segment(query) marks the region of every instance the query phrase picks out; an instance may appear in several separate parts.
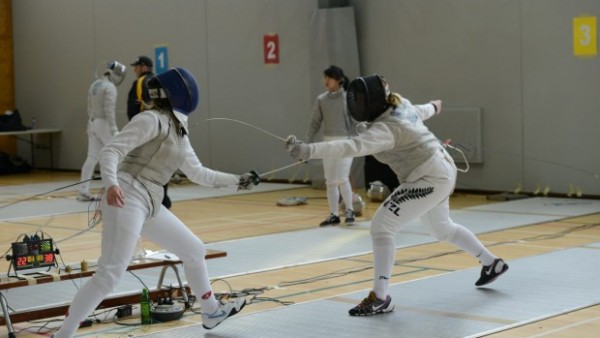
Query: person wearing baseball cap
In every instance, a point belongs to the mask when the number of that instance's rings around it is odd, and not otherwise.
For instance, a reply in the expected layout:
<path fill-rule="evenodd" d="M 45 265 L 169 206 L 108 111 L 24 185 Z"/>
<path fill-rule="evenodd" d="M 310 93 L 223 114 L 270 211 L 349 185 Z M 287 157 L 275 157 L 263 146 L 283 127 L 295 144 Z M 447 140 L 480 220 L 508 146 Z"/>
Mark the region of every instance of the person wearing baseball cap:
<path fill-rule="evenodd" d="M 130 120 L 136 115 L 145 109 L 142 97 L 146 88 L 147 91 L 147 83 L 154 75 L 152 72 L 153 64 L 152 60 L 146 56 L 138 56 L 132 64 L 137 78 L 132 85 L 128 95 L 127 108 L 127 118 Z"/>
<path fill-rule="evenodd" d="M 149 57 L 145 56 L 140 56 L 130 65 L 133 66 L 145 66 L 149 68 L 151 70 L 153 66 L 153 62 L 152 61 Z"/>
<path fill-rule="evenodd" d="M 144 105 L 144 93 L 148 93 L 148 82 L 156 75 L 152 72 L 153 66 L 153 62 L 150 57 L 141 55 L 137 57 L 131 64 L 134 68 L 137 78 L 133 83 L 128 95 L 127 108 L 127 118 L 130 120 L 136 115 L 145 110 L 151 108 Z M 167 194 L 168 184 L 164 185 L 164 194 L 162 204 L 168 209 L 170 209 L 172 205 L 170 198 Z"/>

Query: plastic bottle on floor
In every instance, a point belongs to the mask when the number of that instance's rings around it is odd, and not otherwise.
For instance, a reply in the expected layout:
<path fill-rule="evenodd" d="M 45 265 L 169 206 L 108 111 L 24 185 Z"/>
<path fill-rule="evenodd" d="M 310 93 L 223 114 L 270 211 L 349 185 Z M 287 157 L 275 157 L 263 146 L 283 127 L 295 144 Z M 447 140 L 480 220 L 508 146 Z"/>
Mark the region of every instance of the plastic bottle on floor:
<path fill-rule="evenodd" d="M 143 288 L 140 303 L 140 310 L 141 324 L 151 324 L 150 303 L 149 293 L 147 288 Z"/>

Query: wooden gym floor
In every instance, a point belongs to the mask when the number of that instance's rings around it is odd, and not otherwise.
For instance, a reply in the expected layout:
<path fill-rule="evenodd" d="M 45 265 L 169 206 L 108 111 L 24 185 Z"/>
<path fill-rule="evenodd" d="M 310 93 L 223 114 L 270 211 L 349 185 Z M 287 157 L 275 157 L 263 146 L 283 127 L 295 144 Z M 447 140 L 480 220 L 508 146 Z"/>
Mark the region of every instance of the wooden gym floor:
<path fill-rule="evenodd" d="M 302 188 L 301 189 L 238 195 L 174 203 L 172 210 L 206 243 L 315 228 L 328 212 L 324 191 Z M 586 216 L 486 233 L 478 237 L 495 253 L 509 260 L 600 242 L 600 214 Z M 276 300 L 285 295 L 280 301 L 299 303 L 371 288 L 372 270 L 366 270 L 314 282 L 287 286 L 285 290 L 274 288 L 259 295 L 266 300 L 248 305 L 244 310 L 244 314 L 285 306 Z M 350 260 L 335 260 L 234 277 L 213 282 L 215 292 L 231 289 L 238 290 L 279 285 L 283 282 L 312 278 L 343 269 L 358 270 L 373 261 L 370 254 Z M 596 305 L 576 311 L 490 335 L 488 337 L 596 337 L 600 329 L 600 306 Z M 451 245 L 437 242 L 397 250 L 396 260 L 417 259 L 418 265 L 426 268 L 417 272 L 397 275 L 391 282 L 396 283 L 408 281 L 443 273 L 471 268 L 477 264 L 471 257 L 463 253 L 432 256 L 456 250 Z M 0 208 L 0 250 L 3 254 L 21 233 L 41 230 L 52 235 L 55 240 L 68 237 L 86 227 L 88 219 L 87 212 L 14 221 L 5 221 Z M 123 326 L 113 322 L 112 312 L 98 315 L 104 321 L 78 331 L 79 335 L 90 337 L 131 337 L 200 322 L 200 316 L 189 312 L 179 321 L 149 326 Z M 0 206 L 10 203 L 14 198 L 7 199 L 4 194 L 25 184 L 78 180 L 78 173 L 38 172 L 26 175 L 0 176 Z M 61 243 L 61 253 L 66 263 L 97 259 L 99 255 L 100 229 L 94 229 L 76 239 Z M 17 337 L 47 337 L 52 333 L 40 328 L 48 320 L 40 320 L 35 322 L 16 323 Z M 454 194 L 451 199 L 451 208 L 458 209 L 490 203 L 483 195 Z M 304 196 L 310 198 L 308 206 L 278 207 L 274 202 L 286 196 Z M 368 203 L 365 212 L 358 220 L 368 220 L 377 207 L 377 203 Z M 52 198 L 74 198 L 74 193 L 57 192 L 52 194 Z M 269 219 L 279 212 L 286 221 L 275 224 Z M 8 261 L 1 260 L 0 272 L 8 271 Z M 134 324 L 138 322 L 139 318 L 121 319 L 124 323 Z M 6 327 L 0 327 L 0 337 L 7 337 Z M 152 243 L 143 242 L 145 248 L 156 250 Z M 46 327 L 56 327 L 60 323 L 52 322 Z M 252 219 L 244 220 L 244 215 L 251 215 Z M 394 299 L 395 303 L 402 304 L 402 299 Z M 257 217 L 261 213 L 270 217 Z"/>

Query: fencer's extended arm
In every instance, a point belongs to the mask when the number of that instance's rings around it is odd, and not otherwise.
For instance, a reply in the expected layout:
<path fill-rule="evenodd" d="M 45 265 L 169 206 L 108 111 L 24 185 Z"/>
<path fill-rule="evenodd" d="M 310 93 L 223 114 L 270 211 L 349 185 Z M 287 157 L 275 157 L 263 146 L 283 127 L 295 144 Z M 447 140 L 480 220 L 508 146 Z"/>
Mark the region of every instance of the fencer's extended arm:
<path fill-rule="evenodd" d="M 435 110 L 435 114 L 440 114 L 442 111 L 442 101 L 440 100 L 433 100 L 429 103 L 432 104 L 434 106 Z"/>
<path fill-rule="evenodd" d="M 383 123 L 375 122 L 363 133 L 358 136 L 348 139 L 338 140 L 326 142 L 321 142 L 309 144 L 310 150 L 310 159 L 337 158 L 358 157 L 375 154 L 384 151 L 392 149 L 395 144 L 395 140 L 394 135 L 391 131 L 388 126 Z"/>
<path fill-rule="evenodd" d="M 181 171 L 192 181 L 198 184 L 206 186 L 217 187 L 237 185 L 239 181 L 239 177 L 236 175 L 221 172 L 204 167 L 198 158 L 191 145 L 188 138 L 185 136 L 183 145 L 185 153 L 185 157 L 184 162 L 180 168 Z"/>
<path fill-rule="evenodd" d="M 117 176 L 118 165 L 129 152 L 141 145 L 146 143 L 158 135 L 158 120 L 156 116 L 148 113 L 140 113 L 125 126 L 122 131 L 112 138 L 110 142 L 101 150 L 99 163 L 101 170 L 103 184 L 107 189 L 114 185 L 118 185 Z"/>
<path fill-rule="evenodd" d="M 414 105 L 414 107 L 417 113 L 423 121 L 441 112 L 441 101 L 437 100 L 435 101 L 431 101 L 430 103 L 419 105 Z"/>

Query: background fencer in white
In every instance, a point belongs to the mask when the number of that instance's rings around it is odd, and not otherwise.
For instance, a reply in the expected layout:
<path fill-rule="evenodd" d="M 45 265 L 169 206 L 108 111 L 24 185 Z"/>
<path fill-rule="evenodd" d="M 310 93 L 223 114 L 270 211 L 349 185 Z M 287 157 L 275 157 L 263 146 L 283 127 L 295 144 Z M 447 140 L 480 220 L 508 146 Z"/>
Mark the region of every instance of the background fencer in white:
<path fill-rule="evenodd" d="M 161 204 L 164 184 L 176 169 L 180 169 L 194 183 L 209 186 L 227 186 L 238 185 L 238 189 L 249 189 L 260 181 L 256 173 L 239 176 L 220 172 L 203 167 L 191 146 L 188 138 L 187 115 L 196 108 L 199 96 L 196 81 L 189 72 L 181 68 L 176 68 L 158 75 L 149 82 L 149 89 L 155 108 L 136 115 L 102 150 L 100 160 L 103 184 L 107 190 L 102 202 L 103 223 L 101 252 L 96 273 L 82 287 L 75 296 L 63 325 L 53 337 L 58 338 L 73 337 L 79 325 L 114 288 L 124 273 L 130 261 L 140 234 L 176 255 L 182 260 L 187 281 L 201 304 L 203 326 L 208 329 L 215 327 L 228 317 L 240 311 L 245 304 L 245 299 L 241 298 L 224 303 L 217 301 L 211 289 L 205 259 L 206 250 L 203 242 L 195 235 L 170 211 Z"/>
<path fill-rule="evenodd" d="M 325 141 L 341 139 L 348 139 L 352 134 L 354 124 L 348 113 L 346 105 L 346 88 L 349 82 L 342 69 L 333 65 L 324 70 L 324 85 L 328 90 L 318 96 L 314 105 L 308 129 L 304 139 L 309 143 L 313 142 L 316 134 L 322 126 Z M 345 210 L 345 223 L 353 223 L 355 218 L 352 199 L 353 193 L 349 178 L 353 158 L 323 158 L 324 177 L 326 182 L 327 196 L 330 215 L 319 226 L 331 225 L 340 223 L 339 212 L 339 199 L 341 195 L 347 210 Z"/>
<path fill-rule="evenodd" d="M 91 85 L 88 91 L 87 103 L 88 125 L 87 123 L 88 145 L 87 157 L 81 169 L 81 183 L 77 199 L 81 201 L 93 201 L 97 199 L 89 193 L 89 181 L 92 177 L 94 170 L 99 159 L 99 153 L 103 146 L 109 142 L 112 137 L 118 133 L 118 128 L 116 122 L 116 110 L 117 90 L 116 86 L 122 82 L 126 74 L 126 67 L 119 62 L 113 61 L 108 64 L 101 78 L 95 80 Z"/>
<path fill-rule="evenodd" d="M 437 139 L 421 121 L 441 112 L 441 101 L 437 100 L 423 105 L 412 105 L 409 100 L 390 92 L 383 78 L 374 75 L 353 80 L 348 91 L 348 104 L 350 112 L 357 121 L 369 122 L 368 127 L 353 139 L 309 144 L 299 143 L 293 135 L 288 138 L 287 147 L 292 156 L 300 160 L 320 158 L 373 155 L 381 162 L 387 164 L 396 173 L 401 184 L 379 207 L 370 223 L 374 254 L 374 279 L 373 290 L 360 304 L 349 311 L 349 315 L 358 316 L 388 312 L 393 310 L 389 293 L 389 284 L 395 259 L 395 235 L 411 220 L 418 218 L 437 239 L 452 243 L 478 259 L 483 266 L 477 286 L 488 284 L 508 269 L 508 265 L 488 251 L 472 232 L 449 218 L 449 197 L 454 189 L 457 171 L 453 160 Z"/>

